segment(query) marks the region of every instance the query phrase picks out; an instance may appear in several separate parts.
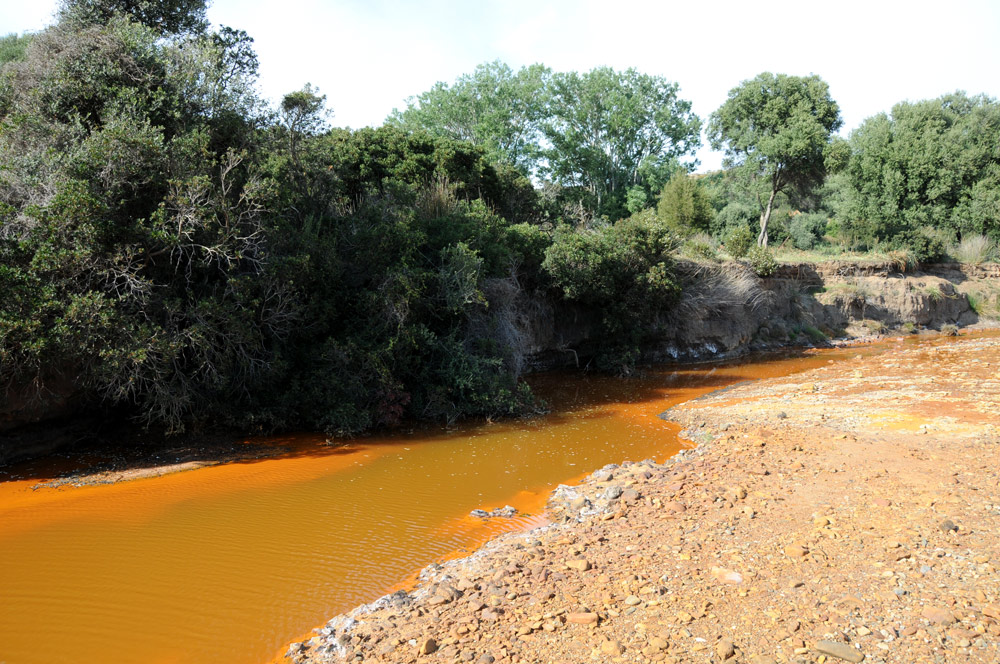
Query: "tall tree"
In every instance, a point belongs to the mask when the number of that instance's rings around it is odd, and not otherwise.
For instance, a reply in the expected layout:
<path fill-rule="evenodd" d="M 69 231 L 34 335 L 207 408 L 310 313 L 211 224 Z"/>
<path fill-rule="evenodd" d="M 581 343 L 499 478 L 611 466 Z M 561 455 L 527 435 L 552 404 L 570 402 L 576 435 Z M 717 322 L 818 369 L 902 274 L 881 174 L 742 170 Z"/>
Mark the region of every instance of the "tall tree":
<path fill-rule="evenodd" d="M 725 149 L 724 165 L 735 170 L 746 188 L 756 197 L 760 210 L 760 230 L 757 243 L 765 247 L 768 242 L 768 225 L 777 194 L 789 190 L 806 191 L 822 182 L 826 172 L 825 160 L 832 135 L 842 124 L 838 106 L 830 95 L 828 85 L 818 76 L 799 77 L 765 72 L 750 80 L 744 81 L 729 92 L 727 100 L 710 118 L 708 133 L 713 149 Z"/>
<path fill-rule="evenodd" d="M 71 17 L 97 24 L 104 24 L 116 14 L 122 14 L 162 34 L 198 33 L 207 29 L 206 10 L 209 0 L 61 0 L 60 13 L 64 18 Z"/>
<path fill-rule="evenodd" d="M 611 216 L 623 214 L 628 189 L 642 182 L 642 169 L 654 170 L 662 166 L 672 166 L 675 160 L 694 151 L 700 144 L 700 120 L 691 110 L 691 103 L 678 97 L 678 85 L 661 77 L 643 74 L 631 68 L 620 73 L 609 67 L 600 67 L 586 73 L 558 73 L 553 75 L 550 116 L 543 129 L 550 146 L 544 153 L 546 160 L 544 173 L 563 186 L 580 188 L 589 197 L 588 205 L 594 212 Z"/>
<path fill-rule="evenodd" d="M 986 96 L 971 97 L 959 92 L 931 100 L 898 103 L 889 115 L 882 113 L 867 119 L 850 135 L 851 157 L 847 170 L 852 195 L 849 216 L 854 233 L 864 241 L 884 240 L 906 231 L 913 231 L 925 226 L 949 228 L 957 233 L 984 233 L 1000 240 L 1000 197 L 997 193 L 1000 167 L 1000 103 Z"/>
<path fill-rule="evenodd" d="M 540 124 L 546 115 L 549 69 L 540 64 L 523 67 L 516 72 L 500 61 L 480 64 L 472 74 L 460 76 L 452 85 L 441 82 L 422 94 L 408 99 L 408 108 L 403 111 L 394 110 L 386 122 L 411 130 L 422 129 L 436 136 L 467 141 L 483 148 L 491 161 L 513 165 L 526 174 L 533 172 L 537 163 Z"/>

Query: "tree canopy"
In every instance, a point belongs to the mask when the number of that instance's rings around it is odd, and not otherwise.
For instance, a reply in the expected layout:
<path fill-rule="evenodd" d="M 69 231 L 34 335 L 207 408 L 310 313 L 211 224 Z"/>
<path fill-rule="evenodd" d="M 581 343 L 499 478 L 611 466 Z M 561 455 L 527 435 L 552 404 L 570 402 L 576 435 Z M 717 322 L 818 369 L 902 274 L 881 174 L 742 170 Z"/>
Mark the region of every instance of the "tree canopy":
<path fill-rule="evenodd" d="M 791 189 L 806 191 L 822 182 L 826 172 L 826 158 L 832 135 L 842 124 L 838 106 L 830 95 L 828 85 L 817 76 L 800 77 L 766 72 L 730 90 L 727 100 L 710 118 L 708 132 L 713 148 L 725 150 L 725 165 L 735 170 L 746 186 L 756 197 L 760 210 L 760 229 L 757 243 L 766 247 L 768 240 L 768 226 L 776 197 L 779 193 Z"/>
<path fill-rule="evenodd" d="M 471 74 L 461 76 L 451 85 L 441 82 L 422 94 L 408 99 L 408 108 L 402 111 L 395 110 L 386 122 L 410 130 L 423 130 L 437 136 L 466 141 L 483 149 L 490 160 L 511 165 L 528 174 L 536 170 L 541 123 L 546 116 L 550 70 L 539 64 L 523 67 L 517 73 L 500 61 L 480 64 Z"/>
<path fill-rule="evenodd" d="M 629 190 L 639 186 L 642 200 L 649 201 L 679 167 L 679 159 L 694 152 L 700 144 L 700 120 L 691 111 L 690 103 L 678 97 L 678 85 L 661 77 L 643 74 L 632 68 L 621 72 L 604 66 L 585 73 L 552 71 L 539 64 L 513 72 L 506 64 L 495 62 L 478 66 L 473 74 L 461 77 L 452 85 L 438 83 L 433 89 L 409 100 L 409 108 L 391 115 L 388 122 L 409 130 L 424 130 L 434 135 L 465 140 L 483 147 L 490 160 L 515 166 L 526 174 L 547 179 L 559 188 L 565 201 L 581 204 L 592 215 L 617 219 L 626 215 Z"/>
<path fill-rule="evenodd" d="M 958 91 L 933 100 L 900 103 L 893 107 L 891 115 L 882 113 L 867 119 L 850 136 L 851 156 L 847 171 L 852 193 L 848 210 L 849 224 L 859 238 L 868 243 L 925 227 L 942 228 L 957 234 L 985 234 L 1000 242 L 1000 102 L 985 96 L 970 96 Z"/>

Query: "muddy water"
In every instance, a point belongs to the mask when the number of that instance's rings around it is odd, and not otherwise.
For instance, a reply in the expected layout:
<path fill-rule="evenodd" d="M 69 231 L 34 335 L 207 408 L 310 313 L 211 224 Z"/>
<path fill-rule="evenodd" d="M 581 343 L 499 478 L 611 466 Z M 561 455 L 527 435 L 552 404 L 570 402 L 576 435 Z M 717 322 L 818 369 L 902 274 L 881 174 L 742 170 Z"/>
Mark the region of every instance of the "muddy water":
<path fill-rule="evenodd" d="M 384 593 L 430 562 L 468 549 L 499 532 L 541 523 L 540 512 L 548 491 L 607 463 L 672 456 L 680 447 L 675 428 L 656 417 L 669 406 L 737 381 L 784 375 L 859 353 L 852 349 L 734 364 L 654 369 L 638 380 L 548 374 L 531 381 L 552 407 L 551 415 L 530 420 L 474 425 L 451 431 L 424 430 L 412 434 L 362 440 L 333 449 L 316 436 L 294 439 L 296 452 L 285 457 L 231 464 L 109 486 L 32 490 L 38 479 L 0 483 L 0 661 L 6 664 L 173 663 L 261 664 L 292 640 L 337 613 Z M 490 508 L 510 503 L 522 510 L 519 518 L 482 521 L 466 516 L 472 508 Z"/>

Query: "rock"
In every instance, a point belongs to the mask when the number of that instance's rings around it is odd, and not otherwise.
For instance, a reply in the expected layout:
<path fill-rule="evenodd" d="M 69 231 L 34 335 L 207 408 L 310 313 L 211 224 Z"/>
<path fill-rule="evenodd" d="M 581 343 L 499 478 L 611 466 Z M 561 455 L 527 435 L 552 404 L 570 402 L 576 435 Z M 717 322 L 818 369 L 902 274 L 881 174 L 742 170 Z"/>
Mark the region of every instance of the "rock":
<path fill-rule="evenodd" d="M 939 524 L 939 529 L 944 532 L 947 533 L 954 531 L 958 531 L 959 529 L 950 519 L 946 519 Z"/>
<path fill-rule="evenodd" d="M 826 516 L 821 516 L 814 519 L 813 522 L 814 526 L 819 527 L 824 527 L 828 526 L 832 523 Z"/>
<path fill-rule="evenodd" d="M 826 640 L 821 640 L 815 644 L 814 650 L 827 655 L 851 662 L 857 663 L 862 662 L 865 658 L 864 654 L 850 645 L 838 642 Z"/>
<path fill-rule="evenodd" d="M 435 639 L 431 638 L 427 638 L 420 642 L 419 646 L 418 651 L 420 655 L 428 655 L 433 653 L 437 651 L 438 645 Z"/>
<path fill-rule="evenodd" d="M 634 489 L 628 489 L 623 491 L 621 495 L 621 499 L 625 501 L 630 503 L 638 500 L 640 496 L 639 492 Z"/>
<path fill-rule="evenodd" d="M 608 487 L 605 491 L 603 495 L 604 499 L 611 501 L 618 499 L 622 495 L 623 491 L 622 487 L 618 485 L 613 485 Z"/>
<path fill-rule="evenodd" d="M 475 509 L 470 512 L 470 516 L 481 518 L 487 518 L 491 515 L 487 511 L 480 509 Z"/>
<path fill-rule="evenodd" d="M 585 559 L 575 559 L 566 561 L 565 566 L 568 568 L 577 570 L 581 572 L 586 571 L 591 569 L 591 565 L 589 561 Z"/>
<path fill-rule="evenodd" d="M 613 656 L 618 656 L 622 654 L 625 649 L 618 640 L 606 640 L 601 643 L 601 652 L 606 655 Z"/>
<path fill-rule="evenodd" d="M 624 603 L 629 606 L 634 606 L 642 603 L 642 600 L 638 597 L 634 595 L 630 595 L 624 599 Z"/>
<path fill-rule="evenodd" d="M 784 548 L 785 555 L 791 558 L 797 558 L 804 557 L 810 552 L 806 547 L 799 545 L 791 545 Z"/>
<path fill-rule="evenodd" d="M 494 664 L 495 660 L 494 656 L 488 653 L 483 653 L 477 660 L 478 664 Z"/>
<path fill-rule="evenodd" d="M 574 624 L 589 625 L 593 625 L 598 623 L 599 617 L 596 613 L 586 612 L 573 612 L 566 615 L 567 622 Z"/>
<path fill-rule="evenodd" d="M 722 639 L 716 646 L 716 653 L 721 660 L 725 661 L 735 656 L 735 648 L 733 642 L 728 639 Z"/>
<path fill-rule="evenodd" d="M 663 504 L 663 508 L 671 512 L 677 513 L 681 513 L 686 511 L 685 505 L 679 502 L 675 501 L 668 501 Z"/>
<path fill-rule="evenodd" d="M 710 572 L 713 578 L 720 583 L 723 583 L 737 585 L 743 582 L 743 578 L 740 573 L 720 567 L 712 567 Z"/>
<path fill-rule="evenodd" d="M 507 505 L 502 508 L 493 509 L 489 516 L 507 518 L 511 518 L 517 514 L 517 509 L 509 505 Z"/>
<path fill-rule="evenodd" d="M 955 618 L 952 611 L 939 607 L 925 607 L 921 613 L 921 616 L 932 623 L 944 625 L 948 625 L 955 622 Z"/>
<path fill-rule="evenodd" d="M 778 664 L 776 659 L 772 656 L 768 655 L 756 655 L 750 659 L 750 664 Z"/>

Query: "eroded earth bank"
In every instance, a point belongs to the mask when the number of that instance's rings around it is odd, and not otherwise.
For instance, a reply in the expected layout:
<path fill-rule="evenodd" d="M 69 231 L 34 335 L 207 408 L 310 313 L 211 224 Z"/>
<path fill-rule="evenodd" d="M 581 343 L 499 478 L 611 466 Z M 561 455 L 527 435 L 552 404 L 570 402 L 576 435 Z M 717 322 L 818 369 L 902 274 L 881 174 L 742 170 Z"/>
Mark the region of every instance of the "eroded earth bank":
<path fill-rule="evenodd" d="M 726 662 L 1000 662 L 1000 490 L 1000 337 L 994 333 L 953 340 L 897 341 L 890 350 L 783 378 L 736 386 L 673 409 L 665 415 L 682 423 L 694 446 L 663 465 L 643 461 L 600 469 L 577 487 L 560 487 L 550 500 L 551 527 L 502 537 L 468 558 L 426 568 L 416 589 L 392 595 L 330 621 L 309 640 L 291 647 L 286 659 L 297 662 Z"/>

